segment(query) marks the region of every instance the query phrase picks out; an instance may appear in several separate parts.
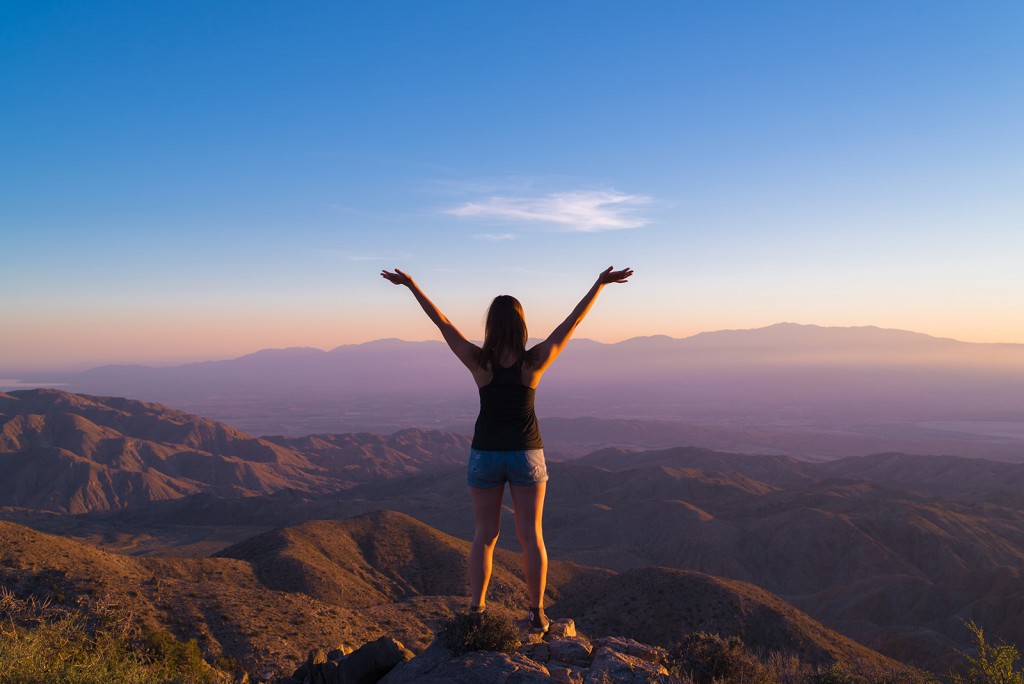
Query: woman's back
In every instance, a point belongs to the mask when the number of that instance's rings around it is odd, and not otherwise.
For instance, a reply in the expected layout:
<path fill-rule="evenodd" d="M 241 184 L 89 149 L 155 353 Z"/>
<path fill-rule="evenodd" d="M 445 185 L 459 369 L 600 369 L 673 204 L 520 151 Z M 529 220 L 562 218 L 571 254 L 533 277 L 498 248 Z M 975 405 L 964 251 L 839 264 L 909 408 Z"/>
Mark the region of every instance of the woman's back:
<path fill-rule="evenodd" d="M 472 448 L 485 451 L 499 451 L 541 449 L 543 445 L 534 406 L 535 389 L 523 383 L 524 356 L 508 367 L 492 363 L 492 376 L 489 383 L 479 388 L 480 402 L 480 411 L 475 427 Z"/>

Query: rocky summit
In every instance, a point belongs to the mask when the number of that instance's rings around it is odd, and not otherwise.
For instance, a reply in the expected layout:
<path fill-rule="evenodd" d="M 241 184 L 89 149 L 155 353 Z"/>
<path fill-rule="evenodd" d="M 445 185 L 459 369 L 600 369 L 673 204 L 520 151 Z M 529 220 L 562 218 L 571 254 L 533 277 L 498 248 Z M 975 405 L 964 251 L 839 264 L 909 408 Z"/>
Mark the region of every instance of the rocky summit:
<path fill-rule="evenodd" d="M 334 649 L 329 653 L 319 650 L 311 652 L 307 660 L 284 684 L 447 684 L 453 682 L 488 684 L 547 682 L 578 684 L 617 682 L 636 684 L 666 684 L 683 681 L 670 675 L 668 670 L 669 656 L 666 650 L 621 637 L 607 637 L 591 640 L 577 633 L 573 619 L 554 620 L 546 635 L 531 634 L 524 623 L 519 623 L 518 649 L 507 652 L 488 650 L 470 650 L 461 654 L 444 631 L 417 657 L 398 642 L 385 636 L 346 655 L 343 649 Z"/>

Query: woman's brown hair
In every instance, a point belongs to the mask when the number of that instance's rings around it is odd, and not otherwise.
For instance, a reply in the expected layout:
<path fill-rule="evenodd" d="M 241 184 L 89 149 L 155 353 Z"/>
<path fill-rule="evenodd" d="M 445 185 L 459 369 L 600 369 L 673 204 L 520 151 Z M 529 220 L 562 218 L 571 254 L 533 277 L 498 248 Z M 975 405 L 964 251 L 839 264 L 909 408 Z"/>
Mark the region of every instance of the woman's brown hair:
<path fill-rule="evenodd" d="M 480 354 L 479 362 L 482 367 L 493 369 L 509 352 L 517 358 L 525 355 L 525 348 L 528 336 L 524 313 L 520 302 L 514 297 L 507 295 L 496 296 L 487 310 L 484 341 Z"/>

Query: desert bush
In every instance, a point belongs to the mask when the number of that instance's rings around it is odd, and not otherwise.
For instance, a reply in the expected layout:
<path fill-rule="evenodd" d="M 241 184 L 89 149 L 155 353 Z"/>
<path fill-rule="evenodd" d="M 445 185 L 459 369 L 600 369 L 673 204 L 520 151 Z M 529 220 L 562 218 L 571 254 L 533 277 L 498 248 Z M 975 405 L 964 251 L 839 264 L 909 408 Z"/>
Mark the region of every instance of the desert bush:
<path fill-rule="evenodd" d="M 115 681 L 130 684 L 205 683 L 213 680 L 211 668 L 205 664 L 195 642 L 181 644 L 168 634 L 151 642 L 139 638 L 131 620 L 108 613 L 89 615 L 32 598 L 19 599 L 7 590 L 1 590 L 0 598 L 0 684 L 26 684 L 40 682 L 59 684 L 108 684 Z"/>
<path fill-rule="evenodd" d="M 1024 672 L 1015 665 L 1021 657 L 1016 647 L 1006 644 L 994 645 L 987 643 L 982 628 L 971 620 L 964 624 L 973 635 L 975 655 L 963 654 L 966 661 L 967 669 L 966 674 L 951 673 L 950 678 L 954 684 L 1024 684 Z"/>
<path fill-rule="evenodd" d="M 145 652 L 145 658 L 154 674 L 172 680 L 194 682 L 203 682 L 212 681 L 210 670 L 195 639 L 184 642 L 179 641 L 166 631 L 149 628 L 143 631 L 142 645 Z"/>
<path fill-rule="evenodd" d="M 872 680 L 852 671 L 848 666 L 837 663 L 816 667 L 809 673 L 806 680 L 808 684 L 875 684 L 876 681 L 880 684 L 883 680 Z"/>
<path fill-rule="evenodd" d="M 779 684 L 806 684 L 810 669 L 808 665 L 802 662 L 797 656 L 776 651 L 771 653 L 764 663 L 768 673 L 768 677 L 771 682 Z"/>
<path fill-rule="evenodd" d="M 7 624 L 0 628 L 0 660 L 4 665 L 0 675 L 0 682 L 14 684 L 45 681 L 72 684 L 97 684 L 111 682 L 146 682 L 155 681 L 148 675 L 146 664 L 128 648 L 126 643 L 109 632 L 89 633 L 84 620 L 76 616 L 66 616 L 51 622 L 43 622 L 31 628 Z"/>
<path fill-rule="evenodd" d="M 226 673 L 233 674 L 244 672 L 244 667 L 236 658 L 229 656 L 222 655 L 214 660 L 213 664 L 218 669 Z"/>
<path fill-rule="evenodd" d="M 684 636 L 671 653 L 670 673 L 684 681 L 691 680 L 696 684 L 937 684 L 937 680 L 929 675 L 909 668 L 891 670 L 872 663 L 814 665 L 801 661 L 796 655 L 773 652 L 764 661 L 747 648 L 738 636 L 727 637 L 703 632 L 694 632 Z"/>
<path fill-rule="evenodd" d="M 521 645 L 519 630 L 510 618 L 486 611 L 482 613 L 465 612 L 457 614 L 444 624 L 441 635 L 445 646 L 456 655 L 461 655 L 467 652 L 484 650 L 511 653 L 515 652 Z"/>
<path fill-rule="evenodd" d="M 767 669 L 758 658 L 746 649 L 741 639 L 735 636 L 727 637 L 704 632 L 693 632 L 684 636 L 672 653 L 671 673 L 682 679 L 691 678 L 695 684 L 713 684 L 717 682 L 742 682 L 746 684 L 769 684 L 774 681 Z"/>

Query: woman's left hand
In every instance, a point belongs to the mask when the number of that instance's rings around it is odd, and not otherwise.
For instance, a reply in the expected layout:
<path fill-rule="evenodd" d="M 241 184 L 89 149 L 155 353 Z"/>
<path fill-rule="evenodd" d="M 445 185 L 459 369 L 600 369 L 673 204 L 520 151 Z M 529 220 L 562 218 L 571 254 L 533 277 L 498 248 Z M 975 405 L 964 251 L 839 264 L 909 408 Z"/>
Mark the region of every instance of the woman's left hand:
<path fill-rule="evenodd" d="M 413 278 L 396 267 L 394 272 L 390 272 L 382 269 L 381 276 L 393 284 L 409 286 L 413 283 Z"/>
<path fill-rule="evenodd" d="M 633 275 L 633 270 L 627 267 L 627 268 L 617 271 L 613 271 L 613 267 L 609 267 L 598 276 L 598 283 L 603 285 L 613 283 L 626 283 L 628 278 Z"/>

